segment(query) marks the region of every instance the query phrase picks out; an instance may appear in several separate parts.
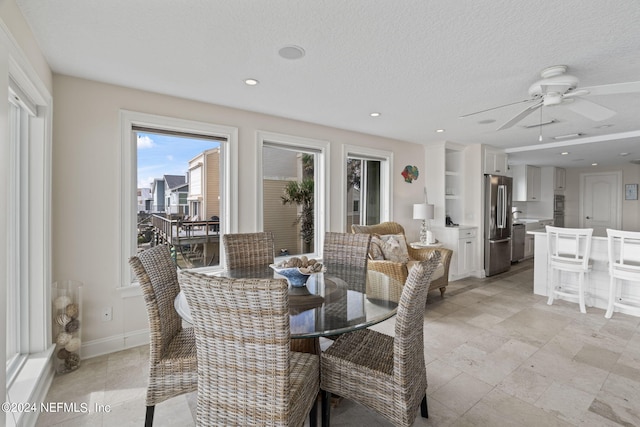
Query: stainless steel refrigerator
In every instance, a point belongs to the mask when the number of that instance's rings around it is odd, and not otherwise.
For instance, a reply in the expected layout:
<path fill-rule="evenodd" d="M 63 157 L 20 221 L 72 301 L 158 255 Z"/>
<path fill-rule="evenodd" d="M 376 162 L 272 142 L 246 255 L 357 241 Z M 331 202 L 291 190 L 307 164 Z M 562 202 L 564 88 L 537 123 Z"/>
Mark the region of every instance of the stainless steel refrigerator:
<path fill-rule="evenodd" d="M 485 249 L 484 256 L 485 273 L 487 277 L 504 272 L 509 270 L 511 265 L 511 230 L 512 178 L 503 176 L 493 175 L 485 175 L 485 222 L 484 231 Z"/>

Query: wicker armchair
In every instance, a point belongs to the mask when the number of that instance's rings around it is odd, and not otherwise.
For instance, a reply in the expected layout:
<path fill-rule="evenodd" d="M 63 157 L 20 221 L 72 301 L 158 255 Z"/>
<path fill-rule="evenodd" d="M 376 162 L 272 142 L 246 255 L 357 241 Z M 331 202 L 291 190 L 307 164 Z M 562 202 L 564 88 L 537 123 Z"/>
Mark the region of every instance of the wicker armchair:
<path fill-rule="evenodd" d="M 144 251 L 130 258 L 129 263 L 136 275 L 143 293 L 149 320 L 150 341 L 149 373 L 146 400 L 147 408 L 145 422 L 145 426 L 152 426 L 155 405 L 175 396 L 197 390 L 197 370 L 195 336 L 193 328 L 182 328 L 182 320 L 175 310 L 174 301 L 180 290 L 177 277 L 177 268 L 171 257 L 168 247 L 163 244 Z"/>
<path fill-rule="evenodd" d="M 227 269 L 233 269 L 268 265 L 273 263 L 275 258 L 274 240 L 272 232 L 258 232 L 254 233 L 246 233 L 226 234 L 222 236 L 225 253 Z"/>
<path fill-rule="evenodd" d="M 395 262 L 388 260 L 368 260 L 368 269 L 381 272 L 390 276 L 403 283 L 404 283 L 408 276 L 408 265 L 410 266 L 417 261 L 424 261 L 434 252 L 439 252 L 441 256 L 441 261 L 442 267 L 434 275 L 429 290 L 439 289 L 443 298 L 448 282 L 450 262 L 453 251 L 445 248 L 422 248 L 416 249 L 407 244 L 407 248 L 410 260 L 408 264 Z M 399 224 L 395 222 L 385 222 L 375 225 L 352 225 L 352 233 L 376 234 L 380 235 L 399 234 L 405 235 L 404 228 Z"/>
<path fill-rule="evenodd" d="M 330 411 L 329 401 L 332 393 L 357 402 L 378 413 L 397 426 L 409 426 L 414 422 L 419 405 L 423 417 L 428 418 L 428 412 L 426 395 L 427 381 L 424 354 L 424 340 L 423 335 L 424 311 L 430 279 L 440 260 L 440 253 L 435 253 L 432 259 L 418 263 L 410 272 L 401 294 L 395 325 L 395 338 L 370 329 L 364 329 L 342 335 L 321 355 L 321 388 L 323 392 L 323 425 L 329 425 Z"/>
<path fill-rule="evenodd" d="M 225 425 L 250 426 L 302 426 L 308 413 L 311 427 L 317 424 L 317 399 L 319 391 L 319 355 L 290 351 L 290 331 L 288 287 L 284 279 L 232 279 L 209 276 L 191 272 L 182 272 L 181 285 L 191 310 L 195 325 L 198 360 L 198 389 L 196 417 L 198 426 Z"/>

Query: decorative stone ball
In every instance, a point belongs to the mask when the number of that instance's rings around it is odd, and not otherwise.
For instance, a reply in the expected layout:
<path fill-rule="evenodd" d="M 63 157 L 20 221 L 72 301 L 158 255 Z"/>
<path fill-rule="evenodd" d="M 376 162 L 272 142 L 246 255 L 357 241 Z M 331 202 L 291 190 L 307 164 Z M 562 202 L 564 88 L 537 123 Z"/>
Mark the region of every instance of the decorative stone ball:
<path fill-rule="evenodd" d="M 70 354 L 71 353 L 64 348 L 61 348 L 57 353 L 57 357 L 58 359 L 65 360 Z"/>
<path fill-rule="evenodd" d="M 80 358 L 78 354 L 76 353 L 70 353 L 68 357 L 66 358 L 64 363 L 66 368 L 70 370 L 73 370 L 79 367 L 80 362 Z"/>
<path fill-rule="evenodd" d="M 79 308 L 77 304 L 73 303 L 66 305 L 65 311 L 66 315 L 73 319 L 77 317 L 79 312 Z"/>
<path fill-rule="evenodd" d="M 71 303 L 71 299 L 69 296 L 63 295 L 58 297 L 57 297 L 54 302 L 55 308 L 61 310 L 65 309 L 65 307 Z"/>
<path fill-rule="evenodd" d="M 64 348 L 69 352 L 73 352 L 77 351 L 80 347 L 81 343 L 80 339 L 76 337 L 77 338 L 72 338 L 65 346 Z"/>
<path fill-rule="evenodd" d="M 66 332 L 73 333 L 77 331 L 79 329 L 80 323 L 78 319 L 73 319 L 66 324 L 65 329 Z"/>
<path fill-rule="evenodd" d="M 63 314 L 58 314 L 56 317 L 56 323 L 61 327 L 65 327 L 72 319 L 66 314 L 62 313 Z"/>
<path fill-rule="evenodd" d="M 62 332 L 57 336 L 56 343 L 59 345 L 64 346 L 68 344 L 72 337 L 72 335 L 66 332 Z"/>

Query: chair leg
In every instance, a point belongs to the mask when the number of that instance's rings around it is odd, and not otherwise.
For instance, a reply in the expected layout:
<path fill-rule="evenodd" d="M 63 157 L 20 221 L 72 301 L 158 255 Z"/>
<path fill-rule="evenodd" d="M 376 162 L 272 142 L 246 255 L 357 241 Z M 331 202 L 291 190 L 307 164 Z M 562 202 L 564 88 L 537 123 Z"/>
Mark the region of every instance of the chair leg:
<path fill-rule="evenodd" d="M 439 289 L 441 294 L 441 298 L 444 298 L 445 290 L 446 292 L 446 287 L 440 287 Z"/>
<path fill-rule="evenodd" d="M 550 278 L 548 288 L 549 297 L 547 303 L 548 305 L 552 305 L 554 300 L 555 286 L 555 270 L 551 267 L 549 267 L 549 276 Z"/>
<path fill-rule="evenodd" d="M 331 393 L 322 389 L 322 415 L 321 413 L 322 419 L 322 427 L 330 427 L 330 415 L 331 397 Z"/>
<path fill-rule="evenodd" d="M 584 283 L 585 279 L 585 273 L 581 272 L 583 273 L 579 273 L 579 290 L 578 288 L 579 296 L 579 300 L 580 312 L 584 314 L 586 313 L 585 300 L 585 287 Z"/>
<path fill-rule="evenodd" d="M 421 416 L 424 418 L 428 418 L 428 412 L 427 399 L 426 392 L 421 402 Z"/>
<path fill-rule="evenodd" d="M 616 287 L 617 283 L 615 278 L 612 276 L 610 277 L 609 294 L 609 299 L 606 313 L 605 314 L 605 318 L 610 319 L 612 316 L 614 309 L 614 302 L 616 291 Z"/>
<path fill-rule="evenodd" d="M 151 406 L 147 406 L 146 410 L 145 423 L 145 427 L 152 427 L 153 423 L 155 405 Z"/>
<path fill-rule="evenodd" d="M 312 427 L 317 427 L 317 412 L 318 414 L 317 407 L 318 409 L 317 401 L 317 397 L 310 411 L 309 416 L 309 426 Z"/>

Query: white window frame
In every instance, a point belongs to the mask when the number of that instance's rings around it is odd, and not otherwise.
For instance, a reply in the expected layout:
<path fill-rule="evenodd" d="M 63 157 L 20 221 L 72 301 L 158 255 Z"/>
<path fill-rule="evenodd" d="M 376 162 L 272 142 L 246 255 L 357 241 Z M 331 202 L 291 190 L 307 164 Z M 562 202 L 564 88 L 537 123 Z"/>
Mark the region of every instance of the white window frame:
<path fill-rule="evenodd" d="M 262 164 L 263 158 L 263 148 L 265 144 L 277 145 L 294 150 L 315 154 L 314 203 L 314 249 L 312 253 L 304 255 L 320 258 L 325 233 L 329 228 L 329 219 L 327 214 L 330 208 L 329 190 L 330 186 L 329 179 L 330 175 L 329 170 L 330 146 L 329 141 L 289 135 L 258 130 L 256 134 L 257 144 L 256 168 L 257 174 L 257 183 L 256 230 L 263 230 L 264 224 L 264 211 L 263 168 Z"/>
<path fill-rule="evenodd" d="M 136 229 L 137 199 L 137 142 L 135 137 L 134 126 L 153 128 L 160 130 L 200 134 L 223 138 L 227 141 L 220 141 L 221 165 L 221 220 L 220 227 L 221 233 L 233 233 L 238 231 L 238 183 L 237 179 L 238 161 L 238 129 L 233 127 L 125 110 L 120 110 L 121 143 L 121 161 L 120 180 L 121 196 L 117 214 L 120 222 L 119 267 L 120 287 L 123 297 L 139 295 L 140 291 L 128 263 L 129 258 L 137 252 Z M 221 249 L 221 260 L 220 265 L 224 265 L 224 254 Z"/>
<path fill-rule="evenodd" d="M 345 144 L 342 151 L 342 167 L 340 193 L 341 212 L 339 228 L 347 233 L 351 230 L 346 230 L 348 206 L 347 205 L 347 159 L 353 157 L 368 160 L 377 160 L 381 162 L 381 175 L 380 180 L 381 202 L 381 222 L 393 220 L 391 207 L 393 206 L 393 152 L 389 151 L 360 146 Z"/>
<path fill-rule="evenodd" d="M 0 253 L 3 260 L 0 268 L 5 280 L 20 280 L 20 356 L 5 368 L 5 401 L 13 402 L 36 401 L 43 399 L 53 373 L 49 366 L 54 348 L 51 335 L 51 248 L 52 116 L 52 98 L 49 92 L 13 38 L 4 29 L 0 27 L 0 83 L 3 87 L 0 91 L 5 104 L 0 110 L 0 128 L 5 139 L 0 150 L 2 185 L 0 192 L 4 201 L 21 200 L 21 212 L 13 212 L 9 203 L 4 205 L 4 211 L 0 216 L 1 225 L 7 231 L 1 239 L 4 246 Z M 18 152 L 12 151 L 20 157 L 19 167 L 11 167 L 10 147 L 7 141 L 8 95 L 13 96 L 30 114 L 28 122 L 23 122 L 23 138 Z M 6 413 L 7 424 L 28 425 L 35 423 L 35 414 Z M 7 256 L 16 238 L 20 240 L 20 248 L 13 260 L 9 261 Z M 5 296 L 0 299 L 5 306 L 11 303 Z M 6 330 L 6 317 L 2 316 L 1 327 Z M 3 349 L 3 357 L 6 366 L 6 353 Z"/>

